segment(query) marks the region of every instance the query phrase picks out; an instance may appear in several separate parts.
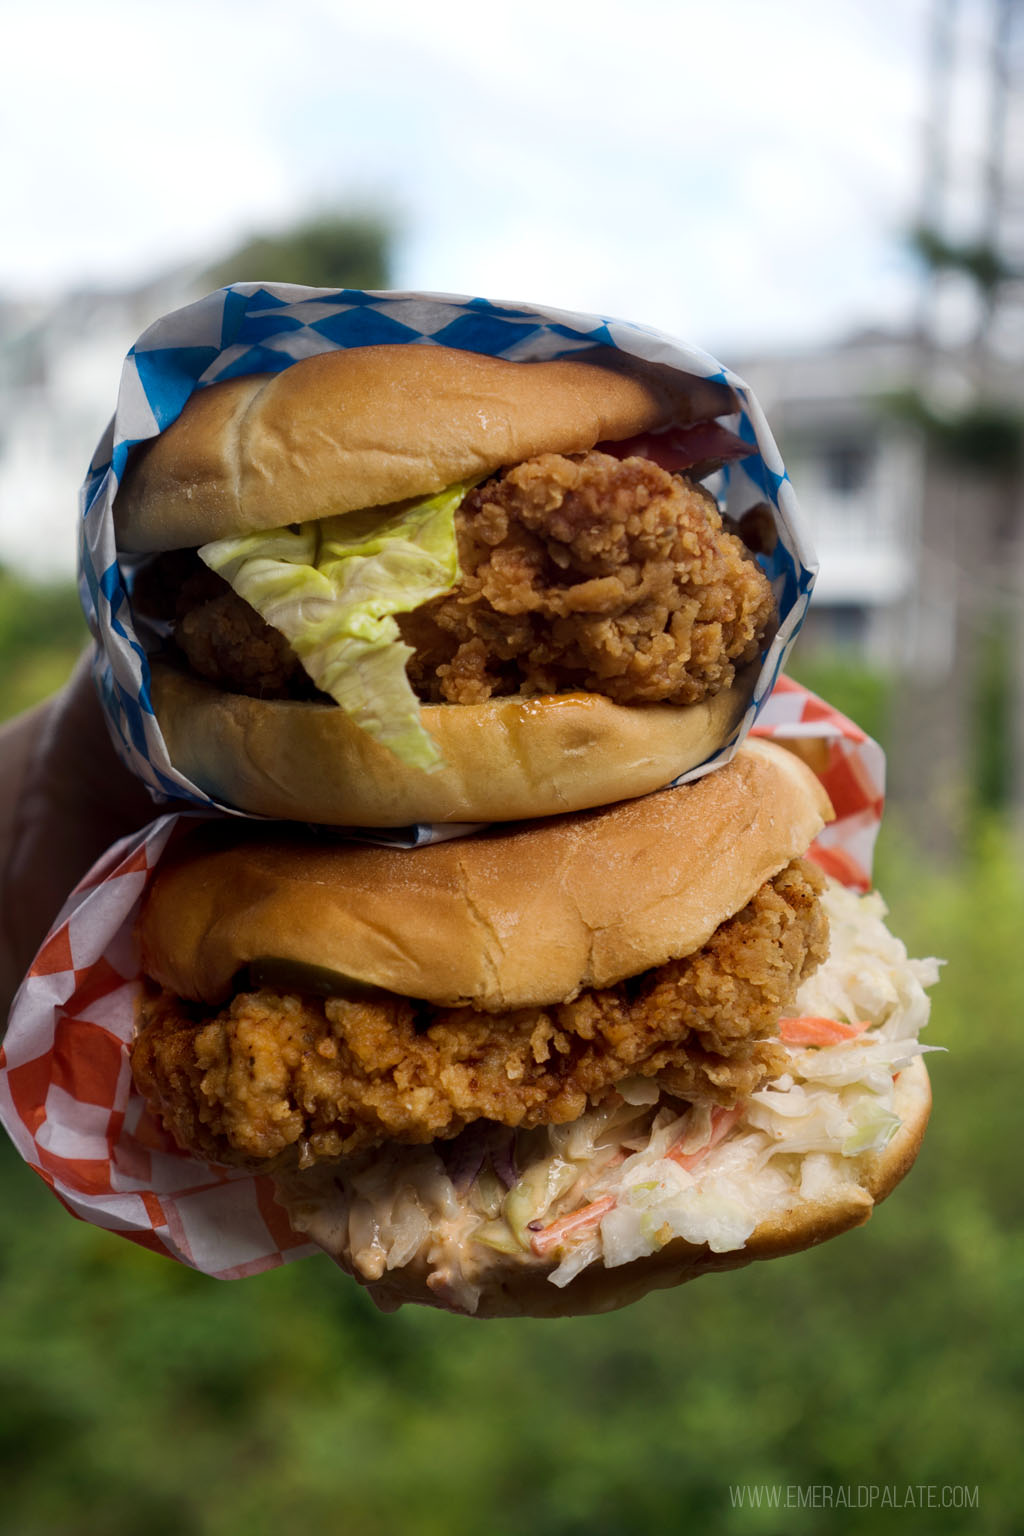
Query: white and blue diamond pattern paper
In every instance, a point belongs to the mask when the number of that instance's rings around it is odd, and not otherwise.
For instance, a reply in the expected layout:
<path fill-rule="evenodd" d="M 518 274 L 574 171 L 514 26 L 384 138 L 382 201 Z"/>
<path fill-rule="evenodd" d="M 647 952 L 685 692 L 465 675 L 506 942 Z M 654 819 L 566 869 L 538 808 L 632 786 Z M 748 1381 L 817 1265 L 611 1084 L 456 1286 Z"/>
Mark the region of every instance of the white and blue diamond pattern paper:
<path fill-rule="evenodd" d="M 750 708 L 729 746 L 684 778 L 694 778 L 730 759 L 772 689 L 805 614 L 817 568 L 816 557 L 780 455 L 761 410 L 746 384 L 708 355 L 655 330 L 623 321 L 538 306 L 443 294 L 312 289 L 283 284 L 246 283 L 229 286 L 160 319 L 144 332 L 125 360 L 114 417 L 95 454 L 82 491 L 79 548 L 80 592 L 90 627 L 99 644 L 96 679 L 118 751 L 159 801 L 183 801 L 210 809 L 234 811 L 213 801 L 173 767 L 151 705 L 149 664 L 135 629 L 127 583 L 115 545 L 112 507 L 130 450 L 174 422 L 192 392 L 220 380 L 253 372 L 275 372 L 311 355 L 334 349 L 383 344 L 441 345 L 523 361 L 563 357 L 599 345 L 731 385 L 741 404 L 740 414 L 725 422 L 753 447 L 752 456 L 724 468 L 717 488 L 722 508 L 735 518 L 762 501 L 771 507 L 779 538 L 771 558 L 762 559 L 779 600 L 780 626 L 763 665 Z M 380 833 L 380 841 L 411 845 L 450 835 L 457 829 L 422 826 Z"/>

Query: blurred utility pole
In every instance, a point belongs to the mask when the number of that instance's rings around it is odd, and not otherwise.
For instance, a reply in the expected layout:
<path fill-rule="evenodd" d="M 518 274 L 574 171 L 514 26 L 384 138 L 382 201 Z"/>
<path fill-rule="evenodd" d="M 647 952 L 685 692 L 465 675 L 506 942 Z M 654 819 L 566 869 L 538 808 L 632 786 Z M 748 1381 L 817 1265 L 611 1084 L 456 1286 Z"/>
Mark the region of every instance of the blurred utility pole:
<path fill-rule="evenodd" d="M 889 792 L 904 814 L 915 842 L 945 860 L 960 850 L 964 822 L 963 787 L 967 779 L 967 690 L 960 672 L 965 649 L 960 555 L 962 511 L 956 491 L 926 439 L 916 574 L 893 723 Z M 942 228 L 945 224 L 950 153 L 949 129 L 957 0 L 933 0 L 929 43 L 927 115 L 924 124 L 921 189 L 916 228 L 920 231 Z M 940 280 L 938 264 L 923 261 L 916 324 L 916 390 L 924 400 L 930 399 L 940 359 L 937 315 Z"/>
<path fill-rule="evenodd" d="M 991 733 L 997 726 L 978 717 L 983 652 L 997 641 L 1013 647 L 1012 737 L 1009 791 L 1024 828 L 1024 507 L 1021 503 L 1020 416 L 1024 390 L 1005 388 L 1013 367 L 1013 325 L 1024 320 L 1021 279 L 1024 262 L 1024 145 L 1013 131 L 1022 100 L 1022 0 L 977 0 L 969 6 L 972 21 L 983 11 L 989 39 L 981 69 L 988 108 L 980 136 L 984 147 L 964 177 L 964 146 L 957 136 L 955 107 L 965 72 L 975 65 L 960 0 L 933 0 L 920 205 L 915 241 L 924 265 L 917 317 L 916 415 L 924 441 L 925 466 L 916 589 L 911 601 L 892 743 L 891 787 L 920 848 L 939 861 L 951 861 L 963 850 L 978 773 L 979 728 Z M 961 310 L 968 301 L 973 313 L 970 328 L 951 338 L 945 301 L 955 283 Z M 992 637 L 998 625 L 1013 639 Z M 1017 336 L 1018 368 L 1024 336 Z"/>

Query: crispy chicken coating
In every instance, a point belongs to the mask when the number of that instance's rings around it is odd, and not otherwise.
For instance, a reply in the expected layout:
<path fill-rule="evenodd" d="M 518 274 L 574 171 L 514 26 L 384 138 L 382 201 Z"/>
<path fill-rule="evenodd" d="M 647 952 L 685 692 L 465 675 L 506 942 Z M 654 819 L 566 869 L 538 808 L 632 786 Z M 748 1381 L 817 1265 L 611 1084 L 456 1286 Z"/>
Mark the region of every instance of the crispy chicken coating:
<path fill-rule="evenodd" d="M 421 699 L 475 704 L 496 694 L 592 691 L 624 704 L 663 702 L 685 705 L 710 697 L 732 683 L 736 668 L 756 659 L 776 616 L 769 581 L 735 536 L 724 531 L 715 500 L 700 486 L 638 456 L 623 460 L 594 450 L 582 456 L 541 455 L 476 488 L 461 506 L 458 522 L 460 586 L 400 619 L 403 637 L 416 648 L 406 670 Z"/>
<path fill-rule="evenodd" d="M 251 605 L 236 595 L 220 576 L 204 566 L 187 577 L 177 597 L 175 636 L 195 673 L 217 684 L 229 679 L 233 691 L 265 698 L 287 698 L 314 692 L 313 685 L 287 638 L 263 619 Z"/>
<path fill-rule="evenodd" d="M 490 479 L 470 493 L 455 515 L 461 578 L 453 591 L 397 618 L 403 638 L 414 649 L 406 669 L 415 692 L 425 702 L 477 703 L 497 695 L 594 691 L 624 705 L 651 702 L 694 703 L 730 685 L 736 669 L 757 658 L 776 621 L 774 597 L 767 578 L 735 535 L 725 531 L 715 501 L 701 486 L 639 457 L 622 460 L 594 451 L 578 457 L 545 454 Z M 258 697 L 312 696 L 313 686 L 287 641 L 205 567 L 183 581 L 181 567 L 163 557 L 166 579 L 180 589 L 172 607 L 176 642 L 194 671 L 219 687 Z M 161 580 L 159 563 L 141 600 L 153 605 Z"/>
<path fill-rule="evenodd" d="M 818 898 L 823 882 L 814 867 L 796 860 L 771 880 L 696 953 L 601 990 L 588 990 L 563 1005 L 486 1015 L 471 1008 L 434 1008 L 398 997 L 369 1001 L 301 996 L 268 990 L 242 993 L 213 1018 L 155 987 L 142 1003 L 132 1062 L 137 1086 L 182 1146 L 212 1161 L 254 1167 L 285 1166 L 337 1159 L 391 1141 L 419 1144 L 454 1136 L 478 1118 L 522 1128 L 574 1120 L 627 1076 L 657 1077 L 665 1090 L 682 1099 L 732 1105 L 780 1071 L 786 1056 L 772 1036 L 801 983 L 827 954 L 827 920 Z"/>

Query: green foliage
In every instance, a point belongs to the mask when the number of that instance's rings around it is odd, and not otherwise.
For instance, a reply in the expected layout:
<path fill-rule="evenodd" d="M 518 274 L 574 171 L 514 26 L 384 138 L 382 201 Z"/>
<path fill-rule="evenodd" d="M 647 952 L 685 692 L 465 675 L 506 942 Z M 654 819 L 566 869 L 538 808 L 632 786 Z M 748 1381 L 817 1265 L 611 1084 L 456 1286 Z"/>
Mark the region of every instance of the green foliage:
<path fill-rule="evenodd" d="M 1001 398 L 979 398 L 957 411 L 938 412 L 918 391 L 909 388 L 882 397 L 879 404 L 890 413 L 918 427 L 948 462 L 978 474 L 1011 475 L 1020 468 L 1024 438 L 1024 419 L 1018 409 L 1009 408 Z M 920 224 L 909 232 L 909 245 L 926 267 L 935 272 L 957 272 L 970 279 L 979 294 L 992 306 L 1003 287 L 1019 282 L 1024 274 L 1019 266 L 1011 265 L 991 241 L 952 242 L 932 225 Z"/>
<path fill-rule="evenodd" d="M 954 242 L 947 239 L 933 226 L 922 224 L 912 229 L 909 236 L 911 248 L 925 265 L 933 271 L 953 271 L 962 273 L 972 279 L 983 293 L 992 293 L 1004 283 L 1020 278 L 1021 273 L 1009 264 L 995 246 L 989 241 Z"/>
<path fill-rule="evenodd" d="M 919 429 L 947 462 L 980 475 L 1005 476 L 1013 474 L 1019 468 L 1024 440 L 1024 418 L 1018 410 L 997 400 L 981 398 L 956 411 L 938 411 L 914 389 L 891 391 L 878 399 L 879 409 Z"/>
<path fill-rule="evenodd" d="M 70 1218 L 11 1152 L 0 1159 L 0 1315 L 0 1460 L 4 1481 L 0 1529 L 27 1536 L 134 1536 L 140 1531 L 189 1536 L 304 1536 L 312 1529 L 375 1536 L 595 1536 L 657 1536 L 698 1527 L 732 1536 L 833 1531 L 849 1536 L 1013 1532 L 1019 1507 L 1019 1400 L 1024 1370 L 1022 1197 L 1015 1162 L 1024 1003 L 1024 888 L 997 827 L 989 827 L 968 867 L 955 878 L 920 880 L 919 867 L 890 828 L 880 878 L 911 949 L 948 957 L 928 1035 L 949 1054 L 931 1056 L 936 1108 L 918 1167 L 865 1228 L 796 1258 L 702 1281 L 606 1318 L 484 1324 L 408 1309 L 384 1318 L 326 1260 L 310 1259 L 244 1282 L 216 1283 Z M 786 1489 L 933 1486 L 978 1488 L 978 1508 L 744 1509 L 733 1507 L 730 1487 L 750 1484 Z"/>
<path fill-rule="evenodd" d="M 0 720 L 16 714 L 56 690 L 66 679 L 77 657 L 89 637 L 73 582 L 39 584 L 30 582 L 0 567 Z"/>
<path fill-rule="evenodd" d="M 974 717 L 972 734 L 976 808 L 983 818 L 1006 806 L 1011 792 L 1013 737 L 1012 715 L 1015 686 L 1013 662 L 1014 630 L 1008 615 L 995 613 L 989 617 L 979 650 L 979 671 L 973 695 Z"/>
<path fill-rule="evenodd" d="M 383 219 L 367 215 L 324 216 L 296 226 L 285 233 L 256 235 L 211 268 L 205 276 L 215 285 L 244 281 L 276 281 L 319 287 L 382 289 L 389 285 L 391 231 Z"/>

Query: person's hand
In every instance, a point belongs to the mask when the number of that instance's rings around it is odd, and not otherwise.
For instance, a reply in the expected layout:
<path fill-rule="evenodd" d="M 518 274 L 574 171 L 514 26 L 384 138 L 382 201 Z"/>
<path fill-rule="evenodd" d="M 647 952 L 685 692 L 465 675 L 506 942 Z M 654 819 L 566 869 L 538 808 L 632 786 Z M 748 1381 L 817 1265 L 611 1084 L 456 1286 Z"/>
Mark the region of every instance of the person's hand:
<path fill-rule="evenodd" d="M 4 1020 L 14 993 L 46 932 L 72 888 L 111 843 L 146 824 L 160 813 L 149 795 L 117 757 L 105 725 L 86 656 L 82 657 L 66 687 L 54 698 L 0 728 L 0 997 Z"/>

